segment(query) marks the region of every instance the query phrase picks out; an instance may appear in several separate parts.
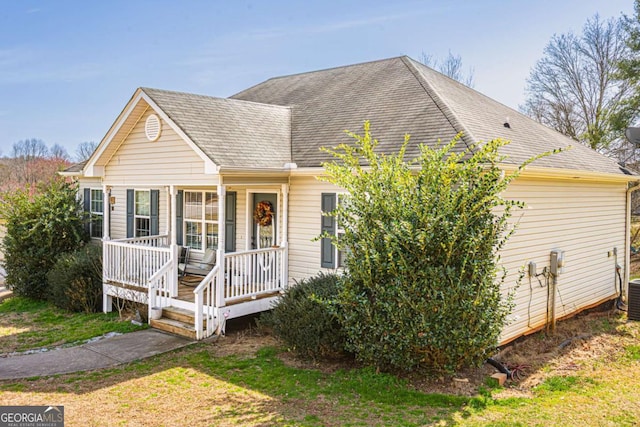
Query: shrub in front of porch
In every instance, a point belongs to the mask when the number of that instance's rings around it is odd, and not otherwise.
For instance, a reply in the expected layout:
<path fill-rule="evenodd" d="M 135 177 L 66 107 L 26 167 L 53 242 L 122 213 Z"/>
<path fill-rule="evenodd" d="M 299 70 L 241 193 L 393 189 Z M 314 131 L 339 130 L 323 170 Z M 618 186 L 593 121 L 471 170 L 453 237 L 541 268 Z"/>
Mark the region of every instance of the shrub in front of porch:
<path fill-rule="evenodd" d="M 345 337 L 342 328 L 336 315 L 326 302 L 334 298 L 338 291 L 338 276 L 334 274 L 327 274 L 321 273 L 316 276 L 300 281 L 288 289 L 271 311 L 262 314 L 259 321 L 260 326 L 271 328 L 274 335 L 284 341 L 290 350 L 303 357 L 314 359 L 337 356 L 344 353 Z"/>
<path fill-rule="evenodd" d="M 49 284 L 48 299 L 58 307 L 69 311 L 90 313 L 95 312 L 100 312 L 102 307 L 102 246 L 95 244 L 89 244 L 73 252 L 61 255 L 47 276 Z"/>
<path fill-rule="evenodd" d="M 58 179 L 40 186 L 3 193 L 0 203 L 0 215 L 6 222 L 6 234 L 2 242 L 5 259 L 2 264 L 6 271 L 6 284 L 18 295 L 38 299 L 46 299 L 48 292 L 47 274 L 61 255 L 73 251 L 82 246 L 88 241 L 89 237 L 84 228 L 84 213 L 81 203 L 77 198 L 77 185 Z"/>
<path fill-rule="evenodd" d="M 513 209 L 522 206 L 520 202 L 502 199 L 501 195 L 523 167 L 534 159 L 528 160 L 515 173 L 505 175 L 498 165 L 504 158 L 497 151 L 507 143 L 498 139 L 458 150 L 459 138 L 434 149 L 420 144 L 417 159 L 404 160 L 409 141 L 408 135 L 399 153 L 390 155 L 379 154 L 367 121 L 364 127 L 364 135 L 350 134 L 356 143 L 326 150 L 335 156 L 335 161 L 325 164 L 327 174 L 323 179 L 347 191 L 332 215 L 346 232 L 340 237 L 324 234 L 349 254 L 346 260 L 346 271 L 336 301 L 346 336 L 346 348 L 364 363 L 383 369 L 410 370 L 421 367 L 449 370 L 482 363 L 493 352 L 512 306 L 510 298 L 500 292 L 505 275 L 498 264 L 498 252 L 513 231 L 507 221 Z"/>

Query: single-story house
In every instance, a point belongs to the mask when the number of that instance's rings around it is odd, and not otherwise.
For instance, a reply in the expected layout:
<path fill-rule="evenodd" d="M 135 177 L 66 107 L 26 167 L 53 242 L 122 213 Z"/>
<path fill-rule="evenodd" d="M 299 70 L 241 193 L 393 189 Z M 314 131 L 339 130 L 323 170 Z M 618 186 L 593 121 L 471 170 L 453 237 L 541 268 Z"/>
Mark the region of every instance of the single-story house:
<path fill-rule="evenodd" d="M 334 205 L 340 189 L 317 179 L 330 157 L 319 148 L 350 141 L 344 130 L 359 131 L 368 119 L 383 151 L 396 152 L 407 132 L 412 138 L 406 155 L 416 155 L 418 143 L 435 144 L 461 134 L 464 145 L 501 137 L 512 142 L 503 149 L 505 172 L 527 159 L 545 151 L 572 146 L 570 150 L 535 161 L 510 187 L 505 196 L 525 202 L 527 208 L 513 216 L 519 228 L 501 253 L 501 261 L 508 271 L 504 292 L 514 289 L 521 267 L 535 264 L 515 293 L 515 309 L 500 339 L 505 342 L 543 327 L 548 321 L 549 302 L 558 319 L 617 297 L 616 264 L 628 272 L 629 184 L 640 179 L 610 159 L 457 82 L 407 56 L 274 78 L 227 98 L 222 98 L 147 88 L 137 89 L 88 161 L 63 173 L 78 179 L 86 209 L 94 214 L 90 227 L 92 238 L 101 239 L 104 250 L 104 311 L 112 310 L 112 297 L 136 299 L 161 308 L 175 329 L 186 328 L 199 339 L 223 329 L 225 319 L 267 310 L 293 280 L 340 268 L 341 257 L 327 239 L 315 240 L 323 229 L 336 233 L 336 223 L 320 214 Z M 188 287 L 179 278 L 185 247 L 189 247 L 189 262 L 207 272 Z M 555 276 L 555 291 L 537 275 L 550 270 L 553 250 L 562 252 L 564 262 Z"/>

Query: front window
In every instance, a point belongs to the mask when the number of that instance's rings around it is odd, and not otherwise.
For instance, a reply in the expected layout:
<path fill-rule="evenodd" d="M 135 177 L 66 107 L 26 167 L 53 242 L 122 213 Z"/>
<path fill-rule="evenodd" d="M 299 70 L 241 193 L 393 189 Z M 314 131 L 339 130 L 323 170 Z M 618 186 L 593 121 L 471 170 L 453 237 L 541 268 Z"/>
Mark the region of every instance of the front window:
<path fill-rule="evenodd" d="M 95 238 L 103 238 L 103 205 L 104 201 L 103 196 L 103 191 L 100 189 L 90 189 L 90 212 L 91 216 L 90 221 L 90 237 Z"/>
<path fill-rule="evenodd" d="M 144 237 L 150 235 L 150 191 L 141 191 L 135 190 L 135 237 Z"/>
<path fill-rule="evenodd" d="M 207 192 L 185 191 L 184 196 L 184 215 L 185 245 L 195 250 L 218 249 L 218 197 L 216 193 L 212 192 Z"/>

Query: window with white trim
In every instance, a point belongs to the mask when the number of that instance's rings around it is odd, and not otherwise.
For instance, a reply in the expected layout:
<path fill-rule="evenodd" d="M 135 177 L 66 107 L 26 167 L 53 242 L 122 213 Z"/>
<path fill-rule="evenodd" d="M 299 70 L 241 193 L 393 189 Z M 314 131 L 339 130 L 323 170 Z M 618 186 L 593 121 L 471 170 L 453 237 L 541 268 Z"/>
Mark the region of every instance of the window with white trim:
<path fill-rule="evenodd" d="M 135 237 L 141 237 L 150 236 L 151 232 L 150 191 L 135 190 L 135 204 L 134 217 Z"/>
<path fill-rule="evenodd" d="M 193 250 L 218 249 L 218 196 L 216 192 L 198 191 L 188 191 L 184 190 L 184 244 Z"/>
<path fill-rule="evenodd" d="M 90 237 L 95 238 L 103 238 L 103 222 L 104 202 L 102 189 L 90 189 L 90 200 L 89 204 L 90 210 L 90 221 L 89 225 Z"/>

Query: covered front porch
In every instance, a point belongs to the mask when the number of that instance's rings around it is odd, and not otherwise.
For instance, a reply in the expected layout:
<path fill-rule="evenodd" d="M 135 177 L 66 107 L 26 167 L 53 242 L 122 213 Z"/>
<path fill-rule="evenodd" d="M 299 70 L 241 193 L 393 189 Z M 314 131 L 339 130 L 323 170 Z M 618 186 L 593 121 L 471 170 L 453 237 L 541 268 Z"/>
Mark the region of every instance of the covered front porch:
<path fill-rule="evenodd" d="M 213 188 L 194 188 L 186 186 L 169 186 L 157 190 L 156 196 L 151 196 L 150 217 L 165 216 L 166 220 L 161 226 L 150 224 L 149 229 L 165 233 L 113 239 L 110 232 L 114 218 L 111 205 L 118 199 L 113 194 L 125 195 L 124 189 L 104 186 L 105 212 L 111 213 L 103 217 L 103 309 L 108 312 L 113 308 L 113 297 L 147 304 L 150 325 L 160 327 L 161 322 L 188 325 L 187 335 L 200 340 L 216 333 L 224 333 L 225 320 L 270 309 L 280 293 L 286 289 L 288 282 L 287 216 L 288 208 L 288 184 L 219 185 Z M 185 276 L 179 267 L 186 247 L 190 248 L 191 262 L 203 268 L 203 276 Z M 127 202 L 127 213 L 134 215 L 134 224 L 126 227 L 136 232 L 146 224 L 136 216 L 137 205 L 132 208 Z M 265 205 L 271 206 L 270 221 L 255 220 L 255 213 Z M 155 199 L 164 199 L 164 209 L 154 209 L 153 204 L 162 204 Z M 153 319 L 160 310 L 168 319 Z M 213 255 L 213 263 L 205 264 L 208 254 Z M 200 209 L 203 215 L 200 222 L 195 217 Z M 231 189 L 238 197 L 226 198 Z M 128 200 L 130 190 L 126 189 Z"/>

